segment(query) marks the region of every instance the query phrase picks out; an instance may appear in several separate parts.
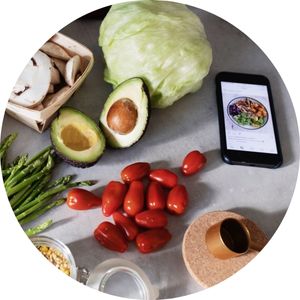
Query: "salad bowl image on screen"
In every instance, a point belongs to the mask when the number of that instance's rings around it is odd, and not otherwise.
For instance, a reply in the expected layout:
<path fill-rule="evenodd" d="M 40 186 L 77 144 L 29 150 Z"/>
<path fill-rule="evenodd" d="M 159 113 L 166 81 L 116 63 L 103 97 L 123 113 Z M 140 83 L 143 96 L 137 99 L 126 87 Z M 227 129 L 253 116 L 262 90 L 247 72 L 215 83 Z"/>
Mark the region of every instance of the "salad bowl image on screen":
<path fill-rule="evenodd" d="M 249 97 L 239 97 L 232 99 L 229 103 L 227 107 L 227 111 L 228 115 L 233 122 L 237 125 L 243 128 L 250 130 L 258 129 L 263 127 L 268 121 L 268 114 L 267 110 L 264 105 L 257 100 L 253 98 Z"/>

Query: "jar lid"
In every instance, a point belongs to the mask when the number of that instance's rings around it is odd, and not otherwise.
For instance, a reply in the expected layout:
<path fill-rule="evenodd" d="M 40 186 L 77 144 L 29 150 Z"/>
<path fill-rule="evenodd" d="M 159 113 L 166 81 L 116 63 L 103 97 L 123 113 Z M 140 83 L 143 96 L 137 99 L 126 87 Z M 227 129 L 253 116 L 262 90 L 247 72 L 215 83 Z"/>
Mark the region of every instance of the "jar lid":
<path fill-rule="evenodd" d="M 130 261 L 123 259 L 117 258 L 107 260 L 99 264 L 91 271 L 87 280 L 86 285 L 102 292 L 116 296 L 134 299 L 151 300 L 158 299 L 159 294 L 157 289 L 151 283 L 149 279 L 142 269 Z"/>

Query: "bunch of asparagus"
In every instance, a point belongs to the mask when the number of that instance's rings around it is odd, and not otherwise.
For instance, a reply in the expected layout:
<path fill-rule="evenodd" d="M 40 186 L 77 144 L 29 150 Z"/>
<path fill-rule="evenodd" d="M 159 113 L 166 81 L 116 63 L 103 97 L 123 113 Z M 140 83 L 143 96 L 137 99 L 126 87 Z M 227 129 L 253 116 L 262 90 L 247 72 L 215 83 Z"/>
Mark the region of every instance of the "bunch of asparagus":
<path fill-rule="evenodd" d="M 6 164 L 6 155 L 9 148 L 18 135 L 16 133 L 12 133 L 3 140 L 0 145 L 0 157 L 4 184 L 10 204 L 19 223 L 23 225 L 33 221 L 53 208 L 62 204 L 67 200 L 64 198 L 54 199 L 55 196 L 70 188 L 81 186 L 90 186 L 95 183 L 91 181 L 72 182 L 73 176 L 69 175 L 60 178 L 50 182 L 52 173 L 56 162 L 56 158 L 53 150 L 50 145 L 29 159 L 27 154 L 18 156 L 11 164 Z M 51 219 L 27 230 L 26 231 L 27 235 L 31 236 L 41 232 L 53 224 Z"/>

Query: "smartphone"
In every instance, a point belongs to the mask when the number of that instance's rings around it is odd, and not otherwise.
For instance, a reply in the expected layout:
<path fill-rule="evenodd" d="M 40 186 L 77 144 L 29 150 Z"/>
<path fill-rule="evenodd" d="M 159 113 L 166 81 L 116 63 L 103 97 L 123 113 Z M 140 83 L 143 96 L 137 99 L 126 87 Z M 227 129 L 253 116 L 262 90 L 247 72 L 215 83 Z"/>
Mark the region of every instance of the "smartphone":
<path fill-rule="evenodd" d="M 221 72 L 216 77 L 216 91 L 219 121 L 221 152 L 222 158 L 226 163 L 271 168 L 277 168 L 281 165 L 283 161 L 278 132 L 271 90 L 270 83 L 266 76 L 259 75 L 225 72 Z"/>

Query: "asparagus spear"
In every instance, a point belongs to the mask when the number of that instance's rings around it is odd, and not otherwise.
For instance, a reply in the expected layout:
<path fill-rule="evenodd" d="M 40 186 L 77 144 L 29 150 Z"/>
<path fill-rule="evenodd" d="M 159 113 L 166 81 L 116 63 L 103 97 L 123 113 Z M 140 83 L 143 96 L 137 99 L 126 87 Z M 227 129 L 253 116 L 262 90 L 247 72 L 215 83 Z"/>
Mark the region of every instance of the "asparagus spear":
<path fill-rule="evenodd" d="M 18 212 L 19 209 L 27 203 L 34 199 L 43 189 L 47 184 L 50 179 L 51 175 L 47 173 L 47 175 L 40 180 L 39 180 L 28 186 L 24 189 L 20 191 L 11 198 L 10 203 L 14 211 L 14 213 Z M 18 201 L 13 199 L 18 198 Z M 44 185 L 40 187 L 41 183 Z M 22 191 L 26 190 L 25 191 L 25 192 Z M 17 196 L 20 195 L 19 197 Z"/>
<path fill-rule="evenodd" d="M 55 195 L 60 193 L 70 188 L 81 186 L 90 186 L 94 184 L 96 182 L 92 181 L 81 181 L 83 182 L 78 182 L 70 183 L 66 185 L 61 185 L 47 191 L 41 194 L 35 199 L 22 207 L 17 214 L 15 213 L 17 220 L 20 220 L 26 217 L 31 213 L 36 210 L 39 209 L 44 206 L 46 201 L 48 201 L 50 196 L 50 199 Z"/>
<path fill-rule="evenodd" d="M 0 150 L 1 150 L 6 147 L 7 147 L 7 144 L 11 144 L 15 139 L 17 137 L 17 133 L 12 133 L 10 134 L 6 137 L 5 138 L 0 144 Z"/>
<path fill-rule="evenodd" d="M 50 203 L 44 207 L 32 213 L 18 222 L 22 225 L 23 225 L 32 221 L 36 219 L 40 216 L 48 211 L 54 207 L 62 205 L 66 200 L 66 198 L 62 198 Z"/>
<path fill-rule="evenodd" d="M 30 237 L 39 233 L 40 233 L 48 228 L 53 224 L 53 220 L 50 219 L 43 223 L 37 226 L 27 229 L 25 232 L 27 235 L 28 236 Z"/>
<path fill-rule="evenodd" d="M 16 157 L 13 162 L 7 165 L 5 169 L 2 169 L 2 173 L 3 177 L 5 177 L 9 176 L 14 169 L 18 164 L 20 160 L 20 159 L 24 156 L 20 155 Z"/>
<path fill-rule="evenodd" d="M 27 209 L 21 213 L 20 213 L 17 215 L 16 216 L 17 220 L 19 221 L 24 218 L 28 216 L 32 213 L 36 211 L 37 211 L 42 208 L 47 204 L 48 204 L 48 201 L 50 201 L 52 197 L 50 196 L 42 200 L 45 200 L 43 201 L 38 202 L 31 206 Z"/>
<path fill-rule="evenodd" d="M 32 193 L 29 194 L 28 197 L 26 197 L 25 201 L 22 202 L 18 208 L 14 210 L 15 214 L 18 213 L 19 210 L 28 203 L 35 199 L 43 190 L 45 188 L 49 181 L 52 175 L 48 174 L 40 180 L 36 182 L 32 189 Z"/>
<path fill-rule="evenodd" d="M 6 151 L 2 154 L 1 159 L 1 167 L 2 171 L 4 168 L 5 170 L 6 162 L 7 151 Z"/>
<path fill-rule="evenodd" d="M 2 167 L 2 173 L 3 177 L 10 175 L 11 171 L 14 170 L 14 166 L 15 168 L 18 164 L 21 158 L 24 158 L 24 156 L 20 156 L 22 155 L 18 156 L 17 156 L 13 162 L 6 167 L 8 168 L 4 169 Z M 44 153 L 51 150 L 51 146 L 48 146 L 29 160 L 28 161 L 23 163 L 22 166 L 27 166 L 32 163 L 37 159 L 41 157 Z M 26 153 L 26 158 L 28 158 L 28 156 Z"/>
<path fill-rule="evenodd" d="M 4 156 L 8 149 L 16 138 L 17 137 L 17 133 L 13 133 L 9 135 L 1 142 L 0 147 L 0 158 L 2 161 L 3 156 Z"/>
<path fill-rule="evenodd" d="M 0 149 L 0 154 L 1 168 L 4 169 L 5 169 L 5 164 L 7 151 L 8 149 L 16 138 L 18 134 L 14 133 L 6 137 L 2 143 L 1 142 Z"/>
<path fill-rule="evenodd" d="M 36 160 L 32 163 L 28 165 L 27 166 L 27 167 L 21 170 L 10 180 L 8 180 L 6 184 L 6 188 L 9 188 L 14 186 L 18 183 L 24 178 L 28 175 L 34 173 L 34 171 L 38 171 L 38 170 L 46 161 L 48 157 L 49 153 L 46 152 L 45 154 L 38 159 Z M 25 165 L 26 167 L 26 162 Z"/>
<path fill-rule="evenodd" d="M 25 165 L 27 166 L 29 165 L 38 159 L 42 156 L 49 151 L 50 152 L 52 148 L 52 146 L 49 146 L 45 148 L 31 158 Z"/>
<path fill-rule="evenodd" d="M 18 155 L 11 164 L 8 165 L 9 168 L 12 167 L 16 166 L 20 160 L 22 156 L 23 155 Z"/>
<path fill-rule="evenodd" d="M 16 166 L 13 167 L 9 176 L 5 181 L 5 188 L 8 185 L 9 181 L 13 180 L 12 179 L 15 175 L 16 174 L 22 169 L 28 158 L 28 154 L 24 154 L 26 155 L 22 155 L 19 160 Z"/>
<path fill-rule="evenodd" d="M 33 186 L 29 185 L 28 186 L 14 195 L 10 201 L 10 204 L 13 209 L 17 207 L 22 201 L 27 194 L 28 194 L 28 190 L 30 192 L 32 187 Z"/>
<path fill-rule="evenodd" d="M 62 184 L 67 184 L 72 180 L 73 176 L 74 175 L 69 175 L 59 178 L 53 182 L 48 185 L 47 188 L 48 189 L 50 189 Z"/>
<path fill-rule="evenodd" d="M 9 176 L 14 168 L 16 166 L 12 166 L 7 168 L 3 170 L 2 171 L 2 176 L 5 177 Z"/>
<path fill-rule="evenodd" d="M 21 182 L 16 185 L 12 187 L 8 187 L 6 191 L 7 191 L 8 198 L 21 190 L 26 187 L 26 186 L 31 184 L 37 180 L 39 180 L 48 173 L 52 169 L 54 165 L 54 161 L 51 155 L 48 155 L 48 161 L 45 167 L 39 172 L 28 177 Z"/>

